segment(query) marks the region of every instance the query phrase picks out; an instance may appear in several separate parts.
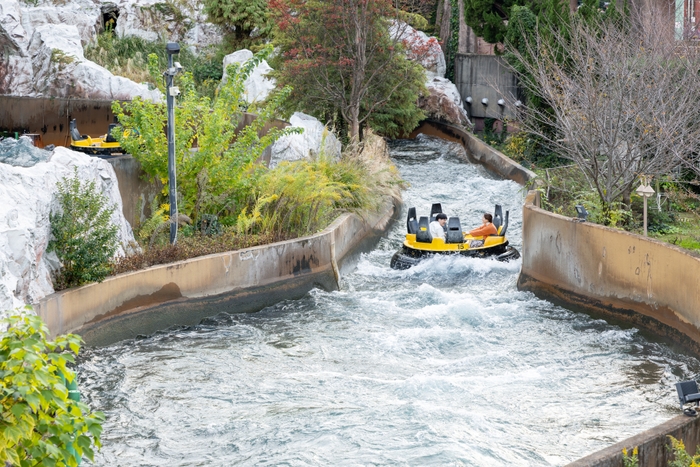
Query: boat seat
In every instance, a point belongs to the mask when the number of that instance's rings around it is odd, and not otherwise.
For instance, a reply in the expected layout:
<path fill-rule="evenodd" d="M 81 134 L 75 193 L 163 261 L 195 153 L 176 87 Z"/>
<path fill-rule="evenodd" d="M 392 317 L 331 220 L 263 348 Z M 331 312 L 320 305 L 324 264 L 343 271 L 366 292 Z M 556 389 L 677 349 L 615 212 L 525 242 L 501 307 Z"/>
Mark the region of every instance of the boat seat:
<path fill-rule="evenodd" d="M 113 142 L 111 143 L 117 142 L 117 139 L 112 135 L 112 131 L 119 125 L 115 123 L 111 123 L 113 124 L 109 124 L 108 130 L 106 135 L 105 142 Z"/>
<path fill-rule="evenodd" d="M 509 211 L 505 211 L 505 217 L 503 223 L 503 224 L 499 230 L 499 235 L 504 236 L 505 236 L 508 227 L 509 221 Z"/>
<path fill-rule="evenodd" d="M 441 203 L 435 203 L 431 205 L 430 220 L 431 222 L 436 220 L 436 215 L 441 213 L 443 212 L 442 210 Z"/>
<path fill-rule="evenodd" d="M 461 227 L 460 221 L 458 217 L 450 217 L 447 224 L 446 243 L 464 243 L 464 238 Z"/>
<path fill-rule="evenodd" d="M 408 209 L 407 224 L 407 230 L 408 234 L 416 234 L 418 231 L 418 224 L 416 210 L 415 206 Z"/>
<path fill-rule="evenodd" d="M 425 216 L 421 216 L 418 223 L 418 229 L 416 233 L 416 241 L 424 243 L 432 243 L 432 236 L 430 232 L 429 225 L 429 219 Z"/>
<path fill-rule="evenodd" d="M 71 138 L 75 141 L 80 141 L 88 138 L 86 135 L 81 135 L 77 128 L 76 120 L 74 119 L 70 121 L 70 134 Z"/>
<path fill-rule="evenodd" d="M 678 382 L 675 384 L 677 391 L 681 410 L 683 410 L 683 405 L 691 403 L 695 403 L 696 405 L 700 405 L 700 392 L 697 383 L 694 379 L 689 381 L 682 382 Z"/>
<path fill-rule="evenodd" d="M 503 225 L 503 218 L 502 209 L 501 205 L 497 204 L 496 203 L 492 222 L 497 229 L 502 225 Z"/>

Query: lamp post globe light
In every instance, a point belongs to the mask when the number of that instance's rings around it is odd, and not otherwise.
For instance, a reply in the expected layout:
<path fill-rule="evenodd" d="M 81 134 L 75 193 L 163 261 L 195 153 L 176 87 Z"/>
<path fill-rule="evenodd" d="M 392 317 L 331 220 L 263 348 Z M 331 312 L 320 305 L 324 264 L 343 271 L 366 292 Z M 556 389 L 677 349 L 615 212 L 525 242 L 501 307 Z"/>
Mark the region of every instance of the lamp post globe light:
<path fill-rule="evenodd" d="M 647 229 L 647 202 L 648 198 L 652 196 L 656 191 L 649 185 L 651 177 L 643 175 L 639 177 L 641 182 L 636 191 L 637 194 L 643 197 L 643 214 L 644 232 L 644 236 L 648 236 Z"/>
<path fill-rule="evenodd" d="M 175 154 L 174 105 L 175 98 L 180 94 L 178 87 L 173 86 L 173 80 L 175 75 L 183 69 L 179 62 L 173 62 L 173 55 L 178 54 L 180 50 L 179 44 L 174 42 L 168 42 L 166 46 L 166 50 L 168 57 L 168 68 L 164 73 L 166 80 L 167 126 L 168 156 L 168 172 L 170 216 L 170 244 L 176 244 L 178 221 L 176 173 Z"/>

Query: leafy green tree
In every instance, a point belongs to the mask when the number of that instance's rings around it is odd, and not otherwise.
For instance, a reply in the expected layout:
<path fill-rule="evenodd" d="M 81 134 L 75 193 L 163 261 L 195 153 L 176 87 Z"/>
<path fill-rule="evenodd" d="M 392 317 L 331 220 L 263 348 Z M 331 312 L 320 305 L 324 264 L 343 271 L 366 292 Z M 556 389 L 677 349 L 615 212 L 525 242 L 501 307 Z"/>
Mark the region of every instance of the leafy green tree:
<path fill-rule="evenodd" d="M 323 119 L 329 115 L 340 115 L 348 132 L 349 139 L 354 142 L 359 141 L 362 126 L 368 125 L 392 135 L 411 131 L 423 116 L 414 97 L 424 91 L 424 72 L 421 66 L 407 59 L 404 35 L 407 24 L 399 22 L 391 23 L 391 18 L 399 15 L 391 0 L 275 0 L 270 3 L 278 28 L 276 40 L 281 50 L 277 76 L 280 83 L 290 85 L 295 89 L 289 99 L 295 109 L 302 110 Z M 421 55 L 414 48 L 413 55 Z"/>
<path fill-rule="evenodd" d="M 58 210 L 50 215 L 51 231 L 52 237 L 48 245 L 47 251 L 55 251 L 61 263 L 61 269 L 55 276 L 55 288 L 59 290 L 70 287 L 79 286 L 89 282 L 102 281 L 110 272 L 109 261 L 118 248 L 117 226 L 110 221 L 115 205 L 108 205 L 108 199 L 98 190 L 94 181 L 84 181 L 79 177 L 76 169 L 72 178 L 65 177 L 57 183 Z"/>
<path fill-rule="evenodd" d="M 2 416 L 0 420 L 0 464 L 25 467 L 36 466 L 77 466 L 82 456 L 93 461 L 95 447 L 99 448 L 104 416 L 101 412 L 92 412 L 86 404 L 80 402 L 76 392 L 70 392 L 69 387 L 75 386 L 76 374 L 69 368 L 80 349 L 81 340 L 79 336 L 70 334 L 58 337 L 53 341 L 47 340 L 47 328 L 40 318 L 25 312 L 2 320 L 0 326 L 8 325 L 7 330 L 0 334 L 0 395 Z"/>
<path fill-rule="evenodd" d="M 204 3 L 206 13 L 214 24 L 219 24 L 226 30 L 233 34 L 236 40 L 240 41 L 250 37 L 252 31 L 257 28 L 259 35 L 267 35 L 271 30 L 268 9 L 267 0 L 205 0 Z"/>
<path fill-rule="evenodd" d="M 299 129 L 272 129 L 263 136 L 259 136 L 263 129 L 275 116 L 278 108 L 292 89 L 286 88 L 268 99 L 266 104 L 255 109 L 258 118 L 238 132 L 238 127 L 248 106 L 243 97 L 245 81 L 252 71 L 271 51 L 270 45 L 243 65 L 229 65 L 227 82 L 223 84 L 214 100 L 198 95 L 189 72 L 177 77 L 181 92 L 175 111 L 175 149 L 179 211 L 196 221 L 204 214 L 213 214 L 233 221 L 251 194 L 262 166 L 256 163 L 264 149 L 282 135 L 300 133 Z M 164 131 L 167 121 L 166 104 L 137 99 L 129 102 L 114 102 L 112 108 L 128 134 L 118 136 L 122 146 L 140 162 L 145 172 L 164 184 L 163 194 L 168 195 L 167 137 Z M 152 57 L 151 64 L 154 75 L 158 73 L 156 58 Z"/>
<path fill-rule="evenodd" d="M 496 43 L 503 42 L 505 38 L 509 16 L 512 7 L 516 5 L 521 6 L 531 6 L 534 0 L 464 0 L 464 16 L 466 24 L 471 27 L 475 34 L 490 43 Z"/>

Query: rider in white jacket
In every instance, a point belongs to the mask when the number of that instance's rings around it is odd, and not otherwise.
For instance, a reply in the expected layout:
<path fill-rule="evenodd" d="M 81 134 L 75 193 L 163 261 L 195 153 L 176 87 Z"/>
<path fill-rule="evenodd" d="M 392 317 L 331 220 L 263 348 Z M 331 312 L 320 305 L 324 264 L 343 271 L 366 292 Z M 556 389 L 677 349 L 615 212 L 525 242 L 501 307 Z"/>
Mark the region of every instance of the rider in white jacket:
<path fill-rule="evenodd" d="M 446 233 L 445 226 L 447 221 L 447 217 L 445 213 L 440 213 L 436 215 L 436 220 L 430 223 L 429 228 L 432 238 L 442 238 L 444 241 L 446 238 Z"/>

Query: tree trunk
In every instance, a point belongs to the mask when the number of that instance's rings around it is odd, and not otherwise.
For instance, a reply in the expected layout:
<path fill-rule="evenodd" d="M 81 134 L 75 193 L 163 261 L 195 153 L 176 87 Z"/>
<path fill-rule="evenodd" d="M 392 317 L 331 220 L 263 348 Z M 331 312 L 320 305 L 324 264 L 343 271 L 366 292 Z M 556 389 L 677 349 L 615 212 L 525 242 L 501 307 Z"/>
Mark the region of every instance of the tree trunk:
<path fill-rule="evenodd" d="M 351 145 L 357 145 L 360 140 L 360 134 L 359 111 L 359 106 L 350 109 L 351 118 L 349 124 L 349 137 Z"/>

